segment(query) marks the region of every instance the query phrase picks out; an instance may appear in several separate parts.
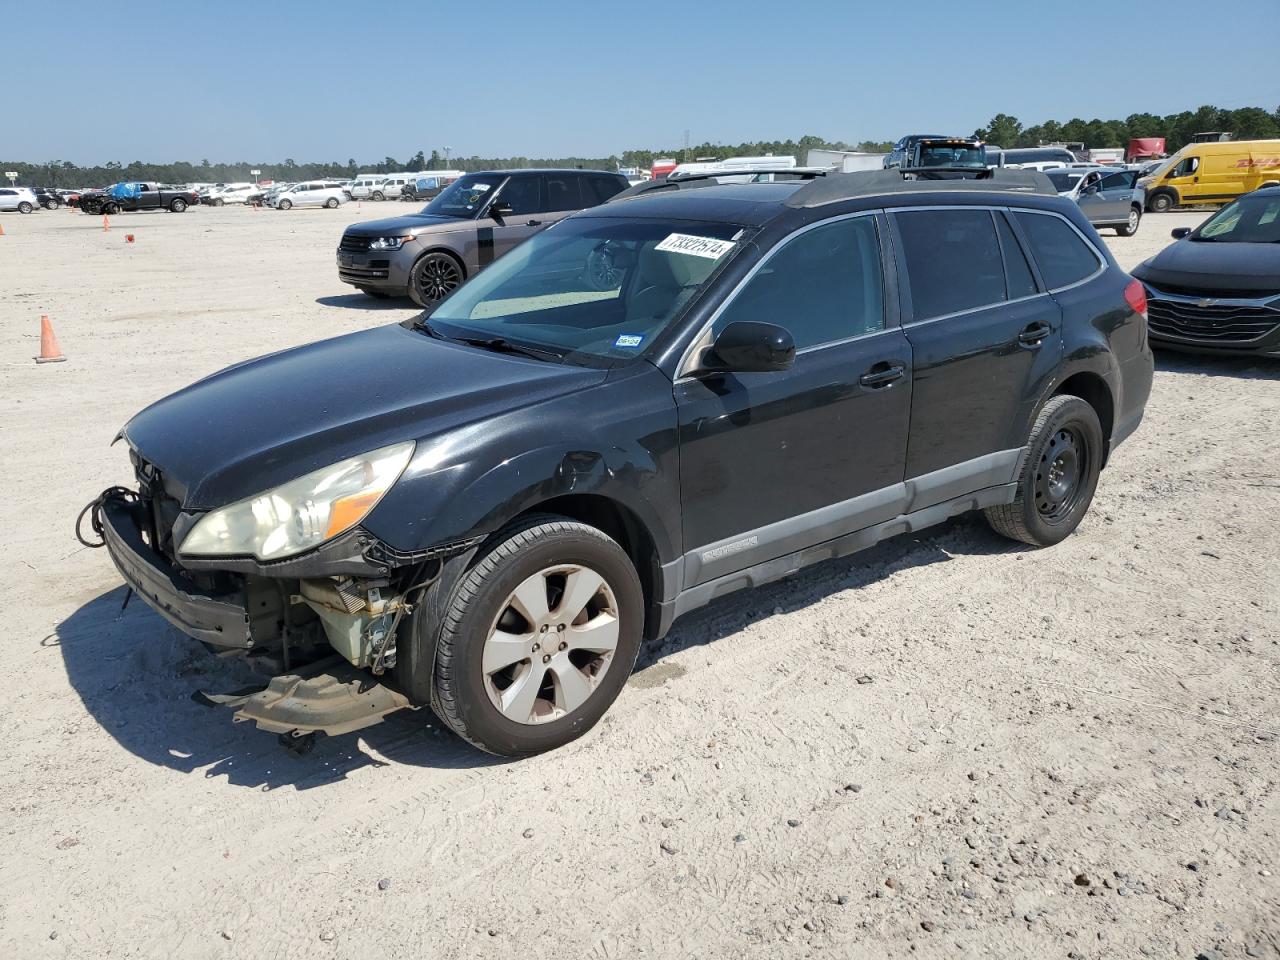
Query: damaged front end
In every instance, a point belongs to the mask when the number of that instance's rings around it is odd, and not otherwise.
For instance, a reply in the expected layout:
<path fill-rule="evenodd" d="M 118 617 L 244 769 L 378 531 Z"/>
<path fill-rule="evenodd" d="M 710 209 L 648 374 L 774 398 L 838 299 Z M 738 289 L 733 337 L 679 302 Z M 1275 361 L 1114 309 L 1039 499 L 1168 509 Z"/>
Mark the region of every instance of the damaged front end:
<path fill-rule="evenodd" d="M 288 739 L 320 732 L 337 735 L 376 723 L 391 712 L 416 705 L 397 689 L 388 671 L 396 665 L 396 639 L 414 606 L 439 575 L 445 558 L 467 548 L 471 542 L 407 554 L 396 551 L 358 526 L 300 555 L 265 562 L 254 557 L 191 557 L 176 549 L 202 515 L 183 511 L 180 491 L 169 485 L 160 471 L 133 454 L 138 490 L 114 487 L 104 492 L 84 513 L 101 542 L 83 541 L 93 546 L 105 546 L 129 588 L 170 623 L 220 656 L 242 657 L 269 679 L 261 689 L 230 694 L 202 693 L 201 701 L 235 708 L 237 721 L 249 720 Z"/>

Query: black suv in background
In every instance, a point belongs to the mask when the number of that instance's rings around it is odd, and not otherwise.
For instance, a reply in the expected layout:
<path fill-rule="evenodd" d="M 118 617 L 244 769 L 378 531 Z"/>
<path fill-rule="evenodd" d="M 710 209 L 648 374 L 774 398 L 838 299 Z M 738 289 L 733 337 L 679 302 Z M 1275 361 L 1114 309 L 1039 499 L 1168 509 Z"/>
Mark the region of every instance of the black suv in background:
<path fill-rule="evenodd" d="M 719 184 L 711 177 L 645 183 L 534 236 L 415 320 L 354 333 L 238 364 L 155 403 L 123 427 L 138 487 L 106 490 L 89 511 L 125 581 L 165 619 L 218 650 L 292 665 L 261 693 L 220 698 L 264 728 L 293 737 L 357 729 L 404 705 L 430 706 L 458 734 L 494 754 L 527 755 L 569 742 L 596 723 L 623 687 L 643 639 L 662 637 L 675 619 L 715 598 L 977 509 L 1001 535 L 1039 547 L 1058 543 L 1078 527 L 1112 451 L 1139 425 L 1153 380 L 1142 287 L 1119 268 L 1087 220 L 1037 172 L 995 173 L 985 180 L 910 181 L 894 170 L 776 182 Z M 505 193 L 506 173 L 455 192 L 453 202 Z"/>
<path fill-rule="evenodd" d="M 354 224 L 346 229 L 337 249 L 338 278 L 374 297 L 408 296 L 421 306 L 433 305 L 504 253 L 541 230 L 576 211 L 602 203 L 630 186 L 621 174 L 587 170 L 538 169 L 470 173 L 449 184 L 417 214 Z"/>

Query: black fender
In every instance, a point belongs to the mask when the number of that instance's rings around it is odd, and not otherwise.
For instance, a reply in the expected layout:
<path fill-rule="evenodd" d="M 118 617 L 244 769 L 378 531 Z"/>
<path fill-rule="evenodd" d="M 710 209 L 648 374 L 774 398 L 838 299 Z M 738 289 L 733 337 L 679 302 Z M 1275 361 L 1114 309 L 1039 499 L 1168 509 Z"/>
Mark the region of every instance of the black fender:
<path fill-rule="evenodd" d="M 405 473 L 362 524 L 368 531 L 398 551 L 410 554 L 437 546 L 491 535 L 516 517 L 554 499 L 576 496 L 603 497 L 634 517 L 652 543 L 659 563 L 671 563 L 681 552 L 676 415 L 670 380 L 652 365 L 638 362 L 610 372 L 610 378 L 628 382 L 609 390 L 616 402 L 608 409 L 599 409 L 598 393 L 590 390 L 564 395 L 422 441 Z"/>

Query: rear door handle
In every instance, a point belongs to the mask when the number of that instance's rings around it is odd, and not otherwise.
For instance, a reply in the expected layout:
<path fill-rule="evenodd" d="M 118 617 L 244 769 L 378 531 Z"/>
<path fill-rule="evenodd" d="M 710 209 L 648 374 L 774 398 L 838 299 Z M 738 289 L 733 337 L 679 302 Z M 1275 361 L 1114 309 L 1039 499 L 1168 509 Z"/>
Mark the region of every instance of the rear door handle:
<path fill-rule="evenodd" d="M 905 367 L 900 364 L 893 364 L 886 362 L 881 362 L 874 365 L 859 378 L 859 383 L 865 387 L 876 388 L 884 387 L 889 385 L 905 376 Z"/>
<path fill-rule="evenodd" d="M 1038 322 L 1028 326 L 1022 330 L 1018 337 L 1018 341 L 1024 345 L 1038 347 L 1041 343 L 1051 332 L 1050 328 L 1046 323 Z"/>

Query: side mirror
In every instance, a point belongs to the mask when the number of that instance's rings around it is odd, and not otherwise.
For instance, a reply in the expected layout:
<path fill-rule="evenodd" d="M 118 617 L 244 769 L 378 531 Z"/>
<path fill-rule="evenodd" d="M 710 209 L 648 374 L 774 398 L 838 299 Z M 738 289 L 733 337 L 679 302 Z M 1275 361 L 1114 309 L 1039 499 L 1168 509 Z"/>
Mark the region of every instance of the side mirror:
<path fill-rule="evenodd" d="M 1182 239 L 1188 236 L 1192 233 L 1192 228 L 1188 227 L 1176 227 L 1171 232 L 1171 237 L 1176 240 Z"/>
<path fill-rule="evenodd" d="M 720 332 L 705 357 L 702 369 L 713 372 L 775 372 L 788 369 L 793 365 L 796 351 L 792 335 L 785 329 L 775 324 L 751 321 L 737 321 L 729 324 Z"/>
<path fill-rule="evenodd" d="M 488 211 L 491 218 L 500 220 L 512 214 L 513 210 L 510 204 L 498 199 L 490 207 Z"/>

